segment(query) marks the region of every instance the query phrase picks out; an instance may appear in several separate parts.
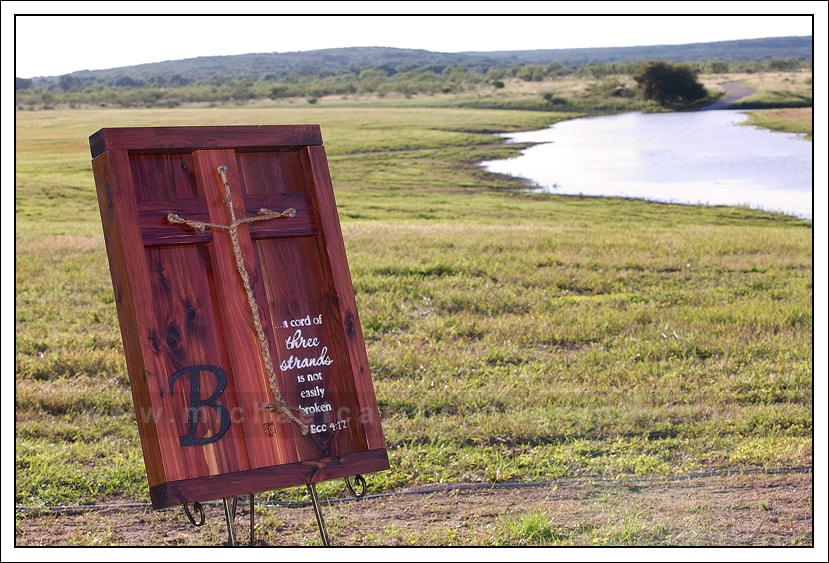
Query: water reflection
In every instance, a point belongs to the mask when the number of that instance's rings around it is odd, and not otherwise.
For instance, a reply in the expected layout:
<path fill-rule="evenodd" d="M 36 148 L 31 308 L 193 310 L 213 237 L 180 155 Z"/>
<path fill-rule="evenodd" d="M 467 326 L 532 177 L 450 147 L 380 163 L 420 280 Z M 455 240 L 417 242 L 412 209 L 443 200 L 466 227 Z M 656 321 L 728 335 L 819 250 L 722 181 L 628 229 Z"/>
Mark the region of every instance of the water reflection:
<path fill-rule="evenodd" d="M 564 121 L 544 130 L 503 135 L 511 141 L 543 143 L 525 150 L 519 158 L 481 163 L 487 170 L 530 179 L 543 191 L 560 194 L 629 197 L 665 202 L 708 205 L 741 205 L 756 209 L 781 212 L 808 219 L 812 219 L 812 143 L 797 135 L 769 131 L 737 124 L 747 118 L 744 111 L 720 110 L 682 113 L 656 114 L 631 113 Z"/>

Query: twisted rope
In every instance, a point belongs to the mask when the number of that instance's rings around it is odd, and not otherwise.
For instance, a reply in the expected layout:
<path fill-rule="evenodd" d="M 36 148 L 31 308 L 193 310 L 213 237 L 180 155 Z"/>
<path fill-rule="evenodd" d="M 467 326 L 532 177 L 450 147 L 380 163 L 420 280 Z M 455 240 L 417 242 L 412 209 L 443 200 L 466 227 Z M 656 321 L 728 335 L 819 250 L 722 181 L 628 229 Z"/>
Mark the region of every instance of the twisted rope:
<path fill-rule="evenodd" d="M 269 210 L 265 208 L 260 209 L 256 215 L 237 219 L 233 205 L 230 185 L 227 180 L 227 165 L 221 165 L 217 169 L 221 177 L 224 188 L 223 202 L 228 207 L 231 221 L 230 225 L 225 225 L 185 219 L 172 212 L 168 214 L 167 221 L 173 224 L 184 224 L 198 232 L 203 232 L 209 229 L 218 229 L 227 231 L 230 238 L 237 269 L 243 284 L 258 340 L 260 353 L 274 400 L 270 402 L 263 403 L 263 407 L 273 412 L 280 412 L 284 414 L 301 428 L 303 435 L 307 434 L 309 427 L 293 413 L 292 409 L 283 398 L 279 390 L 267 339 L 262 324 L 249 276 L 245 266 L 238 234 L 238 227 L 243 224 L 276 219 L 293 217 L 297 214 L 295 208 L 288 208 L 280 212 Z"/>

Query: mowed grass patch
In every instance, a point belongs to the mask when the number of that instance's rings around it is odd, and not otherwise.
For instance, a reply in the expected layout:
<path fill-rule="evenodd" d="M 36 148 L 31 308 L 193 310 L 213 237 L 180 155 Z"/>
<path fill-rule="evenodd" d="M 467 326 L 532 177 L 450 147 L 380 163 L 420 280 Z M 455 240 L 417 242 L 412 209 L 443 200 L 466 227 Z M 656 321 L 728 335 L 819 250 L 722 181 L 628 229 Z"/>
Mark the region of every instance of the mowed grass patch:
<path fill-rule="evenodd" d="M 368 477 L 373 492 L 431 483 L 526 481 L 590 475 L 679 475 L 704 468 L 772 468 L 810 464 L 812 451 L 813 257 L 811 221 L 737 207 L 705 207 L 657 204 L 613 198 L 586 198 L 526 193 L 520 181 L 484 173 L 475 162 L 518 153 L 490 131 L 538 128 L 556 119 L 549 114 L 455 109 L 301 109 L 196 109 L 19 112 L 15 242 L 16 502 L 23 504 L 91 503 L 115 494 L 148 499 L 86 141 L 87 136 L 103 126 L 320 122 L 326 144 L 356 297 L 393 468 Z M 520 523 L 517 535 L 547 534 L 542 521 Z M 320 487 L 323 494 L 341 494 L 339 483 Z M 291 489 L 274 494 L 300 498 L 305 492 Z M 67 162 L 60 170 L 49 169 L 52 157 Z M 624 544 L 631 535 L 606 540 Z"/>
<path fill-rule="evenodd" d="M 742 444 L 771 439 L 785 455 L 768 455 L 771 466 L 810 458 L 811 300 L 808 263 L 788 264 L 781 275 L 755 275 L 778 256 L 763 233 L 733 233 L 724 247 L 704 242 L 704 234 L 690 227 L 670 230 L 641 226 L 634 240 L 596 226 L 502 227 L 473 225 L 358 225 L 345 227 L 357 295 L 392 454 L 405 467 L 416 455 L 435 462 L 430 477 L 456 465 L 456 478 L 480 480 L 592 472 L 661 474 L 726 464 L 734 457 L 716 439 L 722 431 Z M 464 462 L 484 455 L 493 461 L 475 472 Z M 377 262 L 373 241 L 382 241 L 385 259 Z M 768 363 L 769 353 L 782 361 L 777 372 Z M 587 455 L 575 444 L 593 444 Z M 800 252 L 808 253 L 809 241 L 803 238 Z M 772 454 L 768 444 L 757 449 Z M 763 385 L 754 377 L 763 372 Z"/>

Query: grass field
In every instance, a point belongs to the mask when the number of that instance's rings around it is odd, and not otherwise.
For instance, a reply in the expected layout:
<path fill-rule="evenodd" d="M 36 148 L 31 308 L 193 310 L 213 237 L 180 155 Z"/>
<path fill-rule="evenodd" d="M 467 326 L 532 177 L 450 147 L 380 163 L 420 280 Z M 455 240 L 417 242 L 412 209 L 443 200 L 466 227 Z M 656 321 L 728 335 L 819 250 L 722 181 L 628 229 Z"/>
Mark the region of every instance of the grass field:
<path fill-rule="evenodd" d="M 811 465 L 813 448 L 813 231 L 812 222 L 746 208 L 670 205 L 620 199 L 567 197 L 523 192 L 519 181 L 484 173 L 475 163 L 517 154 L 521 145 L 502 145 L 494 132 L 541 128 L 568 115 L 524 111 L 415 107 L 334 107 L 302 106 L 17 112 L 15 195 L 15 503 L 30 507 L 149 500 L 100 223 L 87 139 L 101 127 L 236 124 L 321 124 L 392 470 L 368 476 L 372 492 L 437 483 L 492 483 L 580 477 L 680 476 L 704 470 L 777 469 Z M 304 489 L 275 491 L 272 499 L 303 498 Z M 340 494 L 322 485 L 321 494 Z"/>

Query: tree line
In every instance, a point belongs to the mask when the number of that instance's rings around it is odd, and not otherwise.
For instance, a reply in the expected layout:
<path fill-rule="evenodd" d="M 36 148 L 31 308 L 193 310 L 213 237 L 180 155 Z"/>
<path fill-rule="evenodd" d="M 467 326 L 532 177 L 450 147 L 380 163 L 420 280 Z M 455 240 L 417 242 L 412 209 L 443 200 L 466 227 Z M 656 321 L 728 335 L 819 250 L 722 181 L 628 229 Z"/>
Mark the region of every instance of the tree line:
<path fill-rule="evenodd" d="M 16 78 L 16 108 L 21 109 L 45 109 L 59 105 L 113 107 L 172 107 L 192 103 L 242 103 L 259 99 L 304 98 L 311 103 L 324 96 L 395 95 L 407 96 L 461 93 L 485 86 L 495 89 L 503 88 L 509 79 L 531 82 L 554 81 L 563 77 L 575 77 L 593 82 L 593 92 L 608 97 L 632 98 L 636 96 L 666 103 L 689 100 L 687 91 L 678 97 L 653 95 L 654 83 L 636 78 L 650 62 L 620 62 L 574 65 L 554 61 L 546 64 L 519 64 L 485 68 L 456 65 L 431 65 L 415 68 L 409 66 L 377 65 L 366 68 L 351 68 L 339 72 L 307 70 L 287 75 L 265 74 L 260 77 L 235 78 L 220 74 L 207 78 L 193 79 L 181 74 L 159 75 L 137 78 L 125 74 L 104 78 L 75 74 L 61 76 L 47 87 L 29 79 Z M 711 61 L 677 64 L 661 61 L 663 70 L 678 71 L 693 82 L 698 74 L 747 73 L 811 69 L 811 61 L 799 59 L 772 59 L 759 61 Z M 543 103 L 554 106 L 564 104 L 551 93 L 544 95 Z M 635 90 L 613 77 L 632 77 L 640 87 Z M 646 75 L 656 71 L 652 67 Z"/>

